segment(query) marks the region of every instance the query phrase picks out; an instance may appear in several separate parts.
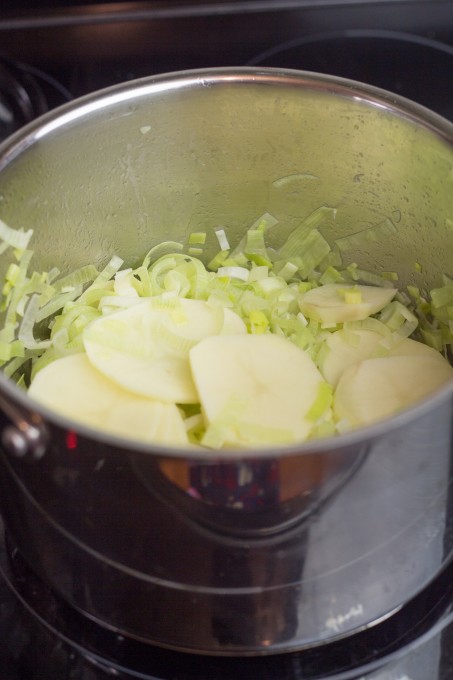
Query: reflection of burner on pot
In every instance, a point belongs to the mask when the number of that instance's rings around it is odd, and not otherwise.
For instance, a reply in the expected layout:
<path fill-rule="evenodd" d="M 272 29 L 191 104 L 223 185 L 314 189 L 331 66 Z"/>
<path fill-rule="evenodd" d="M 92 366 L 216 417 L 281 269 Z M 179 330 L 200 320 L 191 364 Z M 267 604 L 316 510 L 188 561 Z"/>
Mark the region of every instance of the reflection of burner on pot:
<path fill-rule="evenodd" d="M 451 95 L 450 75 L 453 71 L 453 47 L 444 43 L 414 35 L 394 31 L 376 30 L 346 30 L 315 34 L 278 44 L 257 55 L 247 63 L 251 65 L 291 68 L 330 74 L 355 80 L 382 88 L 418 102 L 449 119 L 453 120 L 453 99 Z"/>
<path fill-rule="evenodd" d="M 345 449 L 254 459 L 224 460 L 219 462 L 193 459 L 162 458 L 157 462 L 142 457 L 134 461 L 134 468 L 146 487 L 179 510 L 186 516 L 221 533 L 226 533 L 238 537 L 257 538 L 281 532 L 299 524 L 320 510 L 321 506 L 334 498 L 353 476 L 366 458 L 366 446 L 360 451 Z"/>
<path fill-rule="evenodd" d="M 70 92 L 61 84 L 51 76 L 40 70 L 26 64 L 11 60 L 0 56 L 0 142 L 25 124 L 56 106 L 72 99 Z"/>

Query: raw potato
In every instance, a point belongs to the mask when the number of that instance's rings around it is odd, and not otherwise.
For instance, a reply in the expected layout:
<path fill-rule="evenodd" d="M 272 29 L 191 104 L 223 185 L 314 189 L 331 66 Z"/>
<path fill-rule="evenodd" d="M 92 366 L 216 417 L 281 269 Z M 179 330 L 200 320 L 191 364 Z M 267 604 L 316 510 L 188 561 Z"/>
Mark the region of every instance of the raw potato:
<path fill-rule="evenodd" d="M 152 298 L 130 308 L 113 313 L 92 322 L 85 330 L 83 338 L 88 358 L 95 368 L 120 386 L 136 394 L 161 400 L 170 403 L 196 403 L 198 399 L 192 378 L 188 358 L 189 349 L 204 337 L 222 332 L 229 332 L 228 328 L 234 325 L 242 329 L 242 325 L 236 321 L 234 311 L 225 315 L 222 307 L 214 307 L 203 301 L 180 298 L 164 299 Z"/>
<path fill-rule="evenodd" d="M 91 364 L 99 371 L 120 387 L 140 396 L 157 399 L 170 404 L 179 403 L 197 403 L 197 394 L 193 383 L 188 359 L 169 352 L 155 350 L 154 354 L 147 357 L 135 356 L 131 353 L 115 349 L 87 338 L 83 341 L 87 355 Z"/>
<path fill-rule="evenodd" d="M 345 420 L 353 427 L 370 424 L 395 414 L 402 409 L 408 407 L 453 379 L 453 369 L 446 360 L 416 351 L 412 355 L 367 359 L 350 367 L 345 371 L 339 381 L 334 397 L 334 414 L 338 420 Z"/>
<path fill-rule="evenodd" d="M 154 441 L 170 445 L 187 445 L 189 444 L 185 422 L 177 406 L 161 402 L 164 407 L 163 411 L 156 433 Z"/>
<path fill-rule="evenodd" d="M 335 388 L 342 375 L 349 367 L 373 356 L 379 349 L 379 345 L 385 339 L 382 335 L 374 331 L 360 329 L 352 331 L 346 331 L 342 329 L 331 334 L 325 341 L 329 351 L 320 354 L 319 368 L 325 379 Z M 415 356 L 430 357 L 445 364 L 445 360 L 441 354 L 432 348 L 420 342 L 404 338 L 388 351 L 388 356 Z M 351 336 L 355 338 L 351 343 Z"/>
<path fill-rule="evenodd" d="M 409 338 L 405 338 L 399 343 L 390 349 L 389 356 L 409 356 L 418 357 L 420 356 L 429 357 L 444 364 L 449 365 L 441 353 L 429 346 L 423 343 Z"/>
<path fill-rule="evenodd" d="M 397 291 L 393 288 L 385 288 L 366 285 L 327 284 L 312 289 L 300 297 L 299 306 L 304 315 L 327 325 L 356 320 L 362 320 L 382 310 L 393 298 Z M 353 289 L 361 292 L 361 302 L 355 303 L 346 303 L 344 292 Z"/>
<path fill-rule="evenodd" d="M 317 395 L 319 384 L 325 381 L 309 356 L 286 339 L 275 335 L 252 335 L 213 336 L 203 340 L 190 351 L 190 361 L 204 415 L 209 425 L 223 420 L 229 408 L 235 401 L 239 406 L 233 423 L 228 424 L 224 444 L 231 445 L 275 444 L 279 442 L 304 441 L 310 433 L 313 423 L 305 418 Z"/>
<path fill-rule="evenodd" d="M 62 415 L 89 426 L 103 430 L 119 436 L 142 440 L 148 443 L 164 443 L 170 445 L 186 445 L 188 441 L 183 421 L 176 406 L 137 396 L 120 388 L 93 368 L 84 353 L 78 353 L 54 361 L 37 373 L 29 388 L 29 396 Z"/>

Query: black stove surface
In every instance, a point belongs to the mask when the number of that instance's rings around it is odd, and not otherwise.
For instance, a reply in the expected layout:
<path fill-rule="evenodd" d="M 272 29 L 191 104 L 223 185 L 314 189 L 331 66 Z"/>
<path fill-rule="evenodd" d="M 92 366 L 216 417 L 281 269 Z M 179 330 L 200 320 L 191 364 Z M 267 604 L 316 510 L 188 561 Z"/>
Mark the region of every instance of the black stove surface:
<path fill-rule="evenodd" d="M 421 103 L 448 118 L 453 118 L 450 75 L 453 71 L 453 0 L 174 0 L 134 2 L 67 0 L 62 4 L 53 0 L 25 0 L 0 9 L 0 126 L 5 100 L 11 110 L 11 89 L 24 102 L 32 99 L 33 116 L 64 102 L 68 95 L 75 97 L 124 81 L 170 71 L 221 66 L 264 65 L 324 72 L 358 80 L 392 91 Z M 29 119 L 16 104 L 15 123 L 18 128 Z M 21 93 L 11 86 L 11 79 L 20 81 Z M 18 78 L 18 65 L 23 69 Z"/>
<path fill-rule="evenodd" d="M 163 649 L 122 637 L 90 620 L 65 603 L 37 578 L 18 552 L 6 539 L 3 530 L 0 537 L 0 664 L 2 680 L 100 680 L 109 677 L 155 680 L 245 680 L 256 678 L 263 680 L 392 680 L 450 680 L 453 676 L 453 562 L 448 566 L 425 590 L 386 620 L 345 640 L 333 642 L 307 651 L 259 657 L 227 658 L 200 656 Z"/>

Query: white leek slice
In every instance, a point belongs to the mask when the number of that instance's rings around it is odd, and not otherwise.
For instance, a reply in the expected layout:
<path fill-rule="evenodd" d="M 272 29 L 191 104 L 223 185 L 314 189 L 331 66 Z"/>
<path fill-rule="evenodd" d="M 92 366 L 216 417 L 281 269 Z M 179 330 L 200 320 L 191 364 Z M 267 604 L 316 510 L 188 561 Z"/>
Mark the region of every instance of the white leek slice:
<path fill-rule="evenodd" d="M 268 445 L 285 442 L 306 440 L 314 424 L 306 417 L 318 393 L 318 388 L 323 379 L 310 357 L 303 351 L 284 338 L 269 334 L 258 335 L 247 335 L 215 336 L 204 339 L 190 351 L 190 361 L 193 375 L 208 428 L 203 444 L 219 447 L 223 445 L 250 446 L 257 444 Z"/>
<path fill-rule="evenodd" d="M 188 353 L 191 347 L 206 336 L 220 333 L 224 325 L 224 310 L 217 306 L 211 306 L 204 301 L 160 296 L 97 319 L 86 328 L 83 335 L 84 346 L 90 361 L 98 370 L 122 387 L 138 395 L 150 397 L 171 403 L 196 403 L 198 399 L 189 366 Z"/>
<path fill-rule="evenodd" d="M 0 239 L 2 242 L 2 246 L 1 250 L 2 252 L 9 246 L 23 250 L 27 247 L 33 233 L 33 230 L 29 229 L 25 233 L 23 229 L 14 229 L 10 227 L 2 221 L 0 219 Z"/>
<path fill-rule="evenodd" d="M 96 370 L 90 363 L 83 352 L 58 359 L 44 367 L 35 377 L 29 388 L 29 395 L 49 408 L 62 415 L 89 426 L 101 429 L 116 435 L 152 443 L 180 444 L 188 442 L 183 421 L 176 406 L 137 396 L 119 387 Z"/>
<path fill-rule="evenodd" d="M 445 359 L 415 353 L 408 356 L 391 356 L 380 358 L 367 359 L 347 369 L 340 379 L 334 395 L 334 415 L 340 421 L 346 420 L 353 427 L 370 424 L 390 416 L 419 400 L 453 379 L 453 369 Z"/>
<path fill-rule="evenodd" d="M 349 321 L 364 319 L 380 311 L 392 300 L 398 290 L 391 288 L 387 288 L 365 285 L 354 286 L 341 284 L 327 284 L 312 289 L 302 295 L 299 300 L 300 310 L 308 317 L 324 324 L 334 324 Z"/>

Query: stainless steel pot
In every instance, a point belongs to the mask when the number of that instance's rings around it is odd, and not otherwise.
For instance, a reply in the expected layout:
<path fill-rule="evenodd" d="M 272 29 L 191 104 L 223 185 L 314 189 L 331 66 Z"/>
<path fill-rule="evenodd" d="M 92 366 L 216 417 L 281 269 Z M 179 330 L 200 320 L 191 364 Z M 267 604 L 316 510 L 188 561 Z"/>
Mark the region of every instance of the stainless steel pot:
<path fill-rule="evenodd" d="M 252 654 L 294 650 L 343 636 L 386 617 L 430 581 L 453 553 L 452 472 L 452 385 L 393 419 L 354 433 L 290 448 L 216 454 L 148 447 L 81 427 L 43 409 L 0 375 L 2 449 L 0 453 L 0 503 L 9 534 L 37 573 L 70 603 L 105 626 L 146 641 L 185 650 L 216 654 Z M 65 271 L 90 262 L 101 265 L 115 252 L 135 264 L 152 245 L 166 239 L 183 240 L 193 231 L 223 224 L 232 243 L 266 210 L 280 220 L 278 239 L 283 239 L 304 215 L 323 204 L 337 207 L 337 218 L 323 230 L 328 241 L 391 218 L 396 233 L 348 256 L 367 270 L 398 271 L 401 284 L 437 285 L 442 272 L 453 274 L 453 126 L 425 109 L 383 91 L 341 79 L 292 71 L 239 68 L 189 72 L 132 82 L 90 95 L 39 119 L 6 141 L 0 149 L 0 217 L 12 226 L 34 228 L 35 267 L 39 270 L 57 265 Z M 294 174 L 295 181 L 275 181 Z"/>

